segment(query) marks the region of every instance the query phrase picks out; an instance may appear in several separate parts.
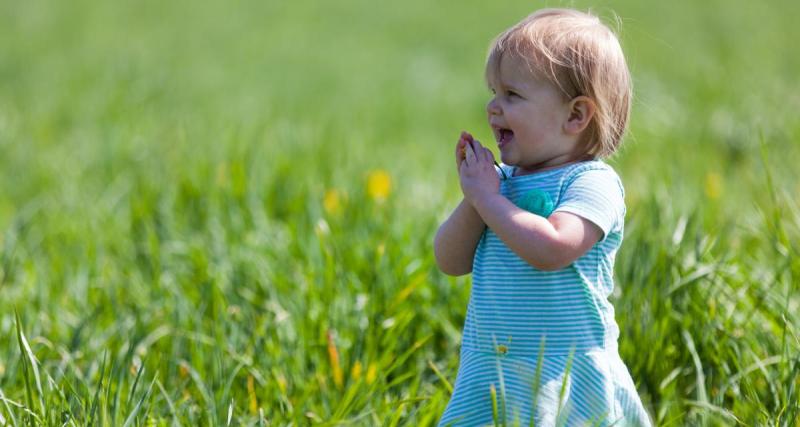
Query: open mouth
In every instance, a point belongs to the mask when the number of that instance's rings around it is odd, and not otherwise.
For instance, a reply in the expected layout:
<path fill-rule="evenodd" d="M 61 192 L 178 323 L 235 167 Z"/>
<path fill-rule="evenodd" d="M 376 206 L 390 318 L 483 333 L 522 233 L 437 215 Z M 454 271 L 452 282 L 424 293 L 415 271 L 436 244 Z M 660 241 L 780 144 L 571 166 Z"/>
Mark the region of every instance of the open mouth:
<path fill-rule="evenodd" d="M 505 128 L 496 128 L 495 132 L 497 137 L 498 145 L 500 148 L 512 140 L 514 136 L 514 132 L 512 130 Z"/>

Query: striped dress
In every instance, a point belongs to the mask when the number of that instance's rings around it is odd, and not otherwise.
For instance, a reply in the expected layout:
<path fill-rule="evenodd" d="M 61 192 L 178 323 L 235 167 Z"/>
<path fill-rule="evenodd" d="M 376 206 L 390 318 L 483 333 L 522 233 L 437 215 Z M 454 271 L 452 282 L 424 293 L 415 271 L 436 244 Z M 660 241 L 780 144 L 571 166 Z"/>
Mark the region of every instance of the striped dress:
<path fill-rule="evenodd" d="M 651 426 L 628 371 L 617 352 L 618 329 L 608 297 L 613 289 L 613 267 L 615 255 L 622 241 L 625 211 L 623 186 L 615 171 L 601 160 L 575 163 L 525 176 L 513 176 L 513 167 L 502 166 L 509 178 L 501 181 L 500 192 L 520 207 L 545 217 L 556 211 L 576 214 L 598 225 L 604 236 L 588 252 L 564 269 L 549 272 L 536 269 L 517 256 L 488 227 L 479 241 L 474 258 L 471 295 L 462 336 L 460 363 L 453 394 L 440 421 L 439 426 L 482 426 L 494 423 L 545 426 L 562 425 Z"/>

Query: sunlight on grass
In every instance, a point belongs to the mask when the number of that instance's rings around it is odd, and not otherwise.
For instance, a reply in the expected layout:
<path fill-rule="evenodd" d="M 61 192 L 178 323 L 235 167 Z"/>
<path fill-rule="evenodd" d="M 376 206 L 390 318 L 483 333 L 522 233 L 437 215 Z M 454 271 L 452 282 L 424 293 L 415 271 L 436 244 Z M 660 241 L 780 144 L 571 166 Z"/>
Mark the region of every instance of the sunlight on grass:
<path fill-rule="evenodd" d="M 339 2 L 108 2 L 0 2 L 0 370 L 0 425 L 435 425 L 452 393 L 459 361 L 459 341 L 470 290 L 470 278 L 450 278 L 437 271 L 430 246 L 437 224 L 461 198 L 451 152 L 462 128 L 489 142 L 483 63 L 490 38 L 538 5 L 516 0 L 502 6 L 477 2 L 379 4 L 358 0 Z M 626 185 L 627 218 L 624 242 L 616 260 L 614 304 L 620 329 L 619 350 L 653 419 L 659 425 L 795 425 L 800 417 L 800 245 L 800 214 L 796 168 L 800 160 L 796 40 L 800 39 L 800 2 L 624 3 L 575 3 L 608 17 L 617 12 L 636 87 L 631 132 L 613 163 Z M 496 384 L 495 420 L 505 420 L 502 384 Z M 531 389 L 533 402 L 542 380 L 539 364 Z"/>

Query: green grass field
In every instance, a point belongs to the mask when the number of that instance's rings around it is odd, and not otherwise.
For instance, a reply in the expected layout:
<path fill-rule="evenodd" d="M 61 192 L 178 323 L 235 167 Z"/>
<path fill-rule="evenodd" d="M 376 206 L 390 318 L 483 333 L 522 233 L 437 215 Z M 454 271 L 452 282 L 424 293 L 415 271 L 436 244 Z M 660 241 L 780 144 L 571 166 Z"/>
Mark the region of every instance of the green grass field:
<path fill-rule="evenodd" d="M 483 62 L 490 39 L 537 7 L 564 5 L 588 8 L 611 20 L 616 11 L 635 86 L 632 126 L 623 148 L 611 161 L 627 187 L 626 239 L 617 258 L 614 302 L 621 331 L 620 352 L 656 425 L 800 425 L 800 216 L 797 166 L 800 162 L 799 2 L 793 0 L 562 3 L 461 1 L 433 2 L 305 2 L 0 1 L 0 425 L 433 425 L 444 410 L 457 369 L 460 334 L 469 295 L 470 278 L 450 278 L 437 271 L 431 250 L 435 229 L 461 197 L 450 154 L 462 128 L 490 142 L 484 107 L 490 96 L 483 81 Z"/>

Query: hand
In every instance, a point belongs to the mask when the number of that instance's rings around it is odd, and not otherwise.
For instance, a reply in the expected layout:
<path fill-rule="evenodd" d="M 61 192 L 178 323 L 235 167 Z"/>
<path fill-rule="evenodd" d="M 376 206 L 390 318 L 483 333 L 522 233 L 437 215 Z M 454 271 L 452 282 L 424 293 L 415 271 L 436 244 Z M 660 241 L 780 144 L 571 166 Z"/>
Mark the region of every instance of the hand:
<path fill-rule="evenodd" d="M 495 168 L 495 164 L 493 155 L 491 151 L 481 145 L 479 141 L 475 140 L 468 133 L 464 132 L 457 146 L 461 145 L 463 139 L 465 143 L 465 155 L 463 160 L 459 164 L 459 174 L 462 191 L 466 200 L 474 206 L 476 200 L 489 195 L 499 194 L 499 187 L 500 181 Z"/>

